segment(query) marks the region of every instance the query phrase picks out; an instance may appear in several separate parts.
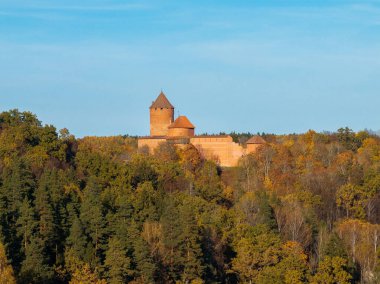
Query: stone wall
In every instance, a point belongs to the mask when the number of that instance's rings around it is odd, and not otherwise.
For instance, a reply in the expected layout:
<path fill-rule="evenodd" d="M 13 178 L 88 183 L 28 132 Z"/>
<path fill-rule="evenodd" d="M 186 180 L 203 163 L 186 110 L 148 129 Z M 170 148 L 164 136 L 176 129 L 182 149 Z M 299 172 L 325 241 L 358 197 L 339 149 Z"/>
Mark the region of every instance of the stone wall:
<path fill-rule="evenodd" d="M 149 148 L 149 152 L 152 154 L 154 153 L 154 149 L 157 148 L 160 143 L 164 143 L 167 141 L 165 137 L 159 138 L 152 138 L 148 137 L 146 138 L 139 138 L 138 141 L 138 149 L 140 149 L 144 147 L 148 147 Z"/>
<path fill-rule="evenodd" d="M 246 149 L 237 143 L 233 142 L 232 136 L 225 135 L 227 136 L 196 136 L 188 138 L 158 137 L 144 137 L 138 139 L 138 148 L 149 147 L 150 154 L 153 154 L 156 147 L 161 143 L 169 142 L 181 147 L 189 143 L 195 146 L 205 159 L 214 161 L 223 167 L 232 167 L 237 166 L 240 158 L 244 155 L 257 151 L 261 144 L 248 144 Z"/>
<path fill-rule="evenodd" d="M 232 136 L 207 136 L 203 137 L 201 136 L 190 138 L 190 143 L 194 145 L 206 159 L 213 160 L 219 163 L 220 166 L 228 167 L 237 166 L 239 159 L 245 154 L 245 150 L 240 144 L 233 142 Z"/>

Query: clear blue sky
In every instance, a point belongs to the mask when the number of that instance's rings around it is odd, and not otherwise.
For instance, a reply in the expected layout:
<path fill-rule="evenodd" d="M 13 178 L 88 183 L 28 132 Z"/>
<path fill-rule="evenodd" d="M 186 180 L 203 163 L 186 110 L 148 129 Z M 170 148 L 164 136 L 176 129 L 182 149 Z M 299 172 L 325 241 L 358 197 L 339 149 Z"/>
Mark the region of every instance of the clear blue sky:
<path fill-rule="evenodd" d="M 45 123 L 53 124 L 59 129 L 65 127 L 76 136 L 129 134 L 142 135 L 149 133 L 148 107 L 162 88 L 181 115 L 186 115 L 197 127 L 196 132 L 242 131 L 283 133 L 303 132 L 309 129 L 333 131 L 342 126 L 348 126 L 356 130 L 367 128 L 380 130 L 380 1 L 323 0 L 275 1 L 266 0 L 248 1 L 176 1 L 56 0 L 0 0 L 0 112 L 14 108 L 32 111 Z"/>

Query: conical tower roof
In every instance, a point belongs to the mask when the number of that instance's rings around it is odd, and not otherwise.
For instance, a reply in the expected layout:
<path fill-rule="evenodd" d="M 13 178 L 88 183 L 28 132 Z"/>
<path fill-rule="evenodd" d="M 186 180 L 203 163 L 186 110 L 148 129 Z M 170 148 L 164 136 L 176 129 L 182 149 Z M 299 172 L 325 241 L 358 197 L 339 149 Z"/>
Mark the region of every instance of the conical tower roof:
<path fill-rule="evenodd" d="M 155 101 L 152 104 L 150 108 L 159 108 L 174 109 L 174 107 L 169 101 L 163 92 L 161 91 L 159 95 Z"/>
<path fill-rule="evenodd" d="M 256 135 L 256 136 L 251 137 L 246 143 L 247 144 L 264 144 L 267 142 L 261 137 Z"/>
<path fill-rule="evenodd" d="M 183 128 L 194 129 L 195 127 L 188 119 L 186 116 L 180 116 L 168 127 L 171 128 Z"/>

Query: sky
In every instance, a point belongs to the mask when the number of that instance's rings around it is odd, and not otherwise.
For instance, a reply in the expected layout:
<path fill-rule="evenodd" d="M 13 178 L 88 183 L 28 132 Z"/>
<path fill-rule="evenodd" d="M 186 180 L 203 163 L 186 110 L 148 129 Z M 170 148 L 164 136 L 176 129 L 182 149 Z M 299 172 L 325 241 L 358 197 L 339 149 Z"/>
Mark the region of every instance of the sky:
<path fill-rule="evenodd" d="M 380 0 L 277 0 L 226 1 L 222 0 L 163 1 L 78 0 L 0 0 L 0 111 L 15 109 L 34 112 L 44 124 L 53 124 L 57 129 L 66 128 L 76 136 L 149 135 L 149 106 L 162 89 L 176 109 L 176 115 L 186 115 L 195 126 L 197 133 L 241 132 L 290 133 L 301 133 L 311 129 L 318 131 L 334 131 L 346 125 L 356 131 L 366 129 L 380 130 Z"/>

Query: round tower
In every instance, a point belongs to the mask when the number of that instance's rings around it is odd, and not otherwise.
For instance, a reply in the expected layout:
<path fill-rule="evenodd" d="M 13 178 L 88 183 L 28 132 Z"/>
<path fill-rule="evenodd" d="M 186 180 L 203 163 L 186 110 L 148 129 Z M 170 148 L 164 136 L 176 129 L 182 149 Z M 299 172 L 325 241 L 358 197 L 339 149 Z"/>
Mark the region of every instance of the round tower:
<path fill-rule="evenodd" d="M 261 137 L 256 135 L 252 137 L 246 142 L 247 148 L 246 147 L 247 154 L 256 152 L 258 148 L 266 144 L 266 141 Z"/>
<path fill-rule="evenodd" d="M 168 136 L 175 137 L 192 137 L 194 136 L 194 132 L 195 126 L 190 122 L 186 116 L 179 116 L 169 127 Z"/>
<path fill-rule="evenodd" d="M 150 107 L 150 136 L 166 136 L 168 133 L 168 127 L 173 123 L 174 119 L 174 108 L 173 106 L 166 97 L 162 90 L 157 98 Z"/>

